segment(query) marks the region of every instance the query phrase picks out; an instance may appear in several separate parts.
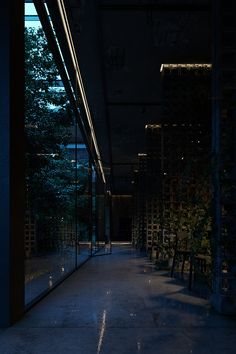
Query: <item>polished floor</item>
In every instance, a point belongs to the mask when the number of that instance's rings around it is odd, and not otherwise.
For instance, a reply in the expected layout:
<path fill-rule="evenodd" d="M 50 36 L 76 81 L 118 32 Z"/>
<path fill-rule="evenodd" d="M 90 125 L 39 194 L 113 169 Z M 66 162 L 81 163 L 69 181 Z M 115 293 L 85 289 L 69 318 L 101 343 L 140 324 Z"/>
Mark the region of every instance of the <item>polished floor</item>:
<path fill-rule="evenodd" d="M 0 332 L 0 354 L 71 354 L 139 354 L 230 354 L 236 353 L 236 319 L 218 315 L 210 306 L 207 300 L 201 299 L 188 292 L 183 285 L 177 281 L 166 276 L 164 271 L 156 271 L 150 262 L 128 245 L 116 245 L 111 255 L 94 257 L 58 287 L 26 314 L 24 318 L 16 325 Z"/>

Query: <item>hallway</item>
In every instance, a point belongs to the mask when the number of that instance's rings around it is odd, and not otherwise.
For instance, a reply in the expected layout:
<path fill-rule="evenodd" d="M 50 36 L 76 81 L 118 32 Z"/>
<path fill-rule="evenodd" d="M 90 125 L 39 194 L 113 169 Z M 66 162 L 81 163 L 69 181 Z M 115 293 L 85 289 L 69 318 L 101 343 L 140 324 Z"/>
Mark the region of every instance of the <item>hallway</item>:
<path fill-rule="evenodd" d="M 235 353 L 236 341 L 236 319 L 220 316 L 211 309 L 207 301 L 188 293 L 184 286 L 175 280 L 165 276 L 165 272 L 155 271 L 148 259 L 127 245 L 114 245 L 112 255 L 94 257 L 59 286 L 26 314 L 24 318 L 16 325 L 0 331 L 0 354 L 69 354 L 73 353 L 84 354 L 133 354 L 137 353 L 154 354 L 183 354 L 187 353 L 206 354 L 228 354 Z"/>

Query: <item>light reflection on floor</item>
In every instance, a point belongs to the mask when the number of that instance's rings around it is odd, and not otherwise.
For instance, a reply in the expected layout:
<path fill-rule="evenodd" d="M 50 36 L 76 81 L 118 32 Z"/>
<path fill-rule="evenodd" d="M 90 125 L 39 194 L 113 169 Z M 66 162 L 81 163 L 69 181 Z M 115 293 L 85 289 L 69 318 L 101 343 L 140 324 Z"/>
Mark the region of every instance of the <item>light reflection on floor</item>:
<path fill-rule="evenodd" d="M 75 354 L 193 354 L 234 354 L 236 346 L 236 319 L 218 315 L 210 306 L 208 301 L 187 290 L 184 283 L 167 276 L 166 272 L 156 271 L 147 258 L 127 245 L 115 245 L 110 255 L 93 258 L 58 287 L 36 306 L 16 325 L 0 333 L 0 353 L 9 354 L 17 353 L 22 354 L 28 353 L 37 354 Z"/>

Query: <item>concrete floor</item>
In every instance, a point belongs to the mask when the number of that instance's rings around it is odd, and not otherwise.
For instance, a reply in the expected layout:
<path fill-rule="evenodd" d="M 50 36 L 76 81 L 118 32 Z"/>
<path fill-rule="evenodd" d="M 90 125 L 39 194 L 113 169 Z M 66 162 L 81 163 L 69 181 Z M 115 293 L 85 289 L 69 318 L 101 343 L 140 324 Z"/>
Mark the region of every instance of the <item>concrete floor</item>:
<path fill-rule="evenodd" d="M 164 272 L 155 271 L 151 263 L 129 246 L 114 246 L 112 255 L 94 257 L 31 310 L 25 316 L 18 324 L 0 332 L 0 354 L 68 354 L 72 353 L 81 354 L 133 354 L 137 353 L 148 354 L 230 354 L 236 353 L 236 320 L 218 315 L 210 307 L 208 302 L 189 293 L 182 284 L 166 276 Z"/>

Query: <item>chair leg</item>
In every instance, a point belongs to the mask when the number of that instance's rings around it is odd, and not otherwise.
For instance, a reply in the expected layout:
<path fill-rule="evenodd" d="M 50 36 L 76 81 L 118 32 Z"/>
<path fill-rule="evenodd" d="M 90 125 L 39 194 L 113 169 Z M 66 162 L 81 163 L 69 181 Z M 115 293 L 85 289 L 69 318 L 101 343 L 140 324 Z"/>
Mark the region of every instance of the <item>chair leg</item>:
<path fill-rule="evenodd" d="M 183 255 L 183 258 L 181 270 L 181 276 L 183 276 L 185 263 L 186 257 L 187 256 Z"/>
<path fill-rule="evenodd" d="M 171 278 L 172 276 L 173 278 L 175 265 L 177 253 L 178 242 L 178 239 L 176 237 L 176 240 L 174 250 L 173 260 L 171 270 Z"/>
<path fill-rule="evenodd" d="M 171 277 L 173 277 L 174 273 L 175 264 L 176 258 L 176 253 L 175 251 L 173 258 L 171 270 L 171 275 L 170 273 Z"/>
<path fill-rule="evenodd" d="M 190 264 L 189 275 L 189 279 L 188 290 L 190 291 L 192 290 L 192 286 L 193 270 L 193 260 L 191 256 L 190 260 Z"/>

